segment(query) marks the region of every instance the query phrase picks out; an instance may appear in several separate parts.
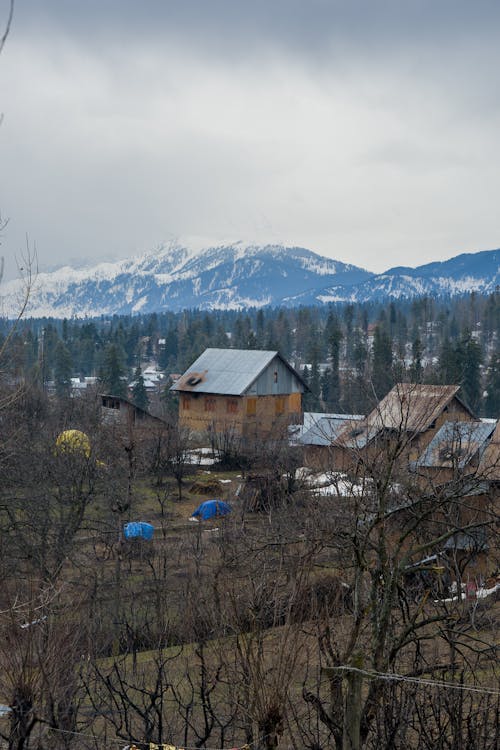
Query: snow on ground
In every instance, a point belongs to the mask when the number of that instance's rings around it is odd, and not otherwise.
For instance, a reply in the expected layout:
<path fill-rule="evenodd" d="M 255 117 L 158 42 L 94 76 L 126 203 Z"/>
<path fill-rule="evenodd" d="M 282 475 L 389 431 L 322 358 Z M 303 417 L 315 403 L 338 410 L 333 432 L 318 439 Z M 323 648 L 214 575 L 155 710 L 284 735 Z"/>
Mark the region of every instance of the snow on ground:
<path fill-rule="evenodd" d="M 468 599 L 484 599 L 500 591 L 500 582 L 490 588 L 468 586 L 465 583 L 461 585 L 462 591 L 458 594 L 448 598 L 433 600 L 437 603 L 451 603 L 461 601 Z"/>
<path fill-rule="evenodd" d="M 202 466 L 213 466 L 219 459 L 219 455 L 210 448 L 201 448 L 193 450 L 187 452 L 186 463 Z"/>
<path fill-rule="evenodd" d="M 296 472 L 296 478 L 304 482 L 309 486 L 310 490 L 324 496 L 331 496 L 346 497 L 355 495 L 359 496 L 364 492 L 366 485 L 356 483 L 348 479 L 347 475 L 339 472 L 314 473 L 305 467 L 299 467 Z"/>

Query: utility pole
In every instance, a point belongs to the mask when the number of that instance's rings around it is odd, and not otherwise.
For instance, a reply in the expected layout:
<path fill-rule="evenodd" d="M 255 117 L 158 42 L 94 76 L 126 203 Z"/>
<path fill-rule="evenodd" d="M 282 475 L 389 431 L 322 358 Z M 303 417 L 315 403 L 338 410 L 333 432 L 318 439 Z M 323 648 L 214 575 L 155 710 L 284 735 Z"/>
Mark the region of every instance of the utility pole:
<path fill-rule="evenodd" d="M 342 750 L 360 750 L 361 701 L 362 697 L 362 675 L 361 670 L 363 666 L 363 655 L 359 653 L 354 655 L 351 661 L 352 670 L 348 670 L 345 677 L 346 687 L 344 705 L 343 740 Z"/>
<path fill-rule="evenodd" d="M 322 668 L 321 672 L 331 680 L 341 676 L 344 682 L 342 750 L 361 750 L 361 742 L 360 735 L 362 704 L 362 691 L 364 659 L 363 654 L 358 652 L 352 655 L 349 666 L 331 667 Z"/>

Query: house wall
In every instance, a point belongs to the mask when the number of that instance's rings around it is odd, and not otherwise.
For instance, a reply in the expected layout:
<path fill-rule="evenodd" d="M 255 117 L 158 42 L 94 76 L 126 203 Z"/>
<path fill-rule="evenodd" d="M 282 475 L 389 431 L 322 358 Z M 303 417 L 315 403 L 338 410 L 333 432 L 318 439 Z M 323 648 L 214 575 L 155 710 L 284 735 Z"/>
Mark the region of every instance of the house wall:
<path fill-rule="evenodd" d="M 231 396 L 211 394 L 199 394 L 191 392 L 179 392 L 179 423 L 197 433 L 213 429 L 221 431 L 230 427 L 236 436 L 267 435 L 279 422 L 285 424 L 299 419 L 301 414 L 301 392 L 296 392 L 291 394 L 259 396 L 255 395 L 241 396 Z"/>
<path fill-rule="evenodd" d="M 149 427 L 159 424 L 161 420 L 159 420 L 153 416 L 136 408 L 133 404 L 127 402 L 117 397 L 105 396 L 101 396 L 101 421 L 105 424 L 117 424 L 129 428 Z"/>
<path fill-rule="evenodd" d="M 305 465 L 314 469 L 325 471 L 333 471 L 348 472 L 354 470 L 358 462 L 358 458 L 353 451 L 348 450 L 339 446 L 321 446 L 309 445 L 304 447 L 303 453 Z"/>
<path fill-rule="evenodd" d="M 302 385 L 295 375 L 284 363 L 279 357 L 275 357 L 271 362 L 259 376 L 246 392 L 247 396 L 285 395 L 296 393 L 302 393 L 303 389 Z"/>

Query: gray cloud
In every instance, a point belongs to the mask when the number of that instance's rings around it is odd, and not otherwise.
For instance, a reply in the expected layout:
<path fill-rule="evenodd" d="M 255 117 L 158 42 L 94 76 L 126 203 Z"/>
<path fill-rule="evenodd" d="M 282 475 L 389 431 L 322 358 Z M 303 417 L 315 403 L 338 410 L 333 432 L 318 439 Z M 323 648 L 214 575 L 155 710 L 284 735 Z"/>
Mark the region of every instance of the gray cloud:
<path fill-rule="evenodd" d="M 468 250 L 497 246 L 499 85 L 500 55 L 495 38 L 500 12 L 497 2 L 392 2 L 309 0 L 143 2 L 124 0 L 74 2 L 27 0 L 17 3 L 12 33 L 0 59 L 0 110 L 6 114 L 0 133 L 0 207 L 11 219 L 1 250 L 10 256 L 23 245 L 26 230 L 36 240 L 42 265 L 77 257 L 93 260 L 148 250 L 173 237 L 196 236 L 211 241 L 246 239 L 294 242 L 378 270 L 400 262 L 414 264 Z"/>

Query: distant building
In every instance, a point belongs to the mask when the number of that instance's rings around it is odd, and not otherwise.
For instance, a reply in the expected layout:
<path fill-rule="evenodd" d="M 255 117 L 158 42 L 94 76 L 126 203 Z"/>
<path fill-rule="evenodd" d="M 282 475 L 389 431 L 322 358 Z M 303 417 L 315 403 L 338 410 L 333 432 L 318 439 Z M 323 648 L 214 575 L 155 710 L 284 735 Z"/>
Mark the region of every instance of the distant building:
<path fill-rule="evenodd" d="M 100 398 L 101 402 L 100 410 L 101 420 L 104 424 L 113 425 L 118 425 L 125 428 L 130 429 L 134 427 L 145 427 L 163 424 L 163 420 L 138 407 L 126 398 L 105 394 L 101 394 Z"/>
<path fill-rule="evenodd" d="M 303 419 L 303 424 L 290 427 L 290 445 L 302 448 L 305 465 L 316 468 L 326 469 L 331 467 L 335 443 L 340 434 L 349 429 L 354 429 L 359 422 L 364 419 L 363 415 L 338 414 L 306 412 Z"/>
<path fill-rule="evenodd" d="M 71 377 L 71 395 L 76 396 L 81 395 L 88 391 L 88 389 L 96 388 L 98 380 L 97 377 Z"/>

